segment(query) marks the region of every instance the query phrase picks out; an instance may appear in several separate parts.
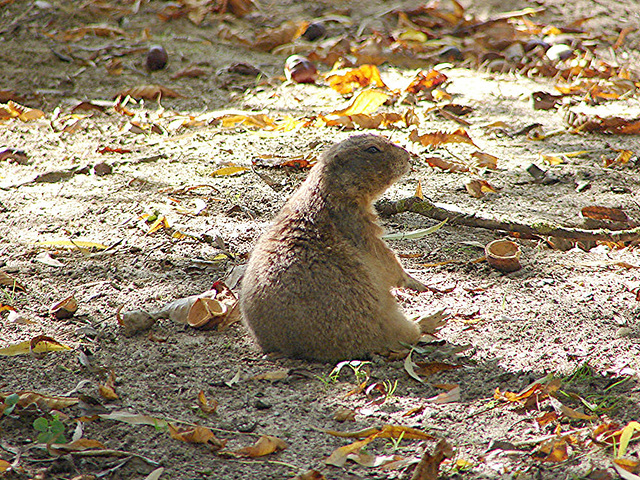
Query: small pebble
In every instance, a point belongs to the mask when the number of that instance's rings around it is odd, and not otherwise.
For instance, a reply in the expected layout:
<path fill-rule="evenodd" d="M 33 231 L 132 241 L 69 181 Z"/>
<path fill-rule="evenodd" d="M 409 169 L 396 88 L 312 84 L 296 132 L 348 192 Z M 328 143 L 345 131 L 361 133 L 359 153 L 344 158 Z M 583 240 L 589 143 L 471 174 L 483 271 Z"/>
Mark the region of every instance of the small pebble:
<path fill-rule="evenodd" d="M 554 62 L 565 60 L 569 58 L 573 54 L 573 50 L 570 46 L 563 44 L 557 44 L 549 48 L 546 53 L 547 58 Z"/>

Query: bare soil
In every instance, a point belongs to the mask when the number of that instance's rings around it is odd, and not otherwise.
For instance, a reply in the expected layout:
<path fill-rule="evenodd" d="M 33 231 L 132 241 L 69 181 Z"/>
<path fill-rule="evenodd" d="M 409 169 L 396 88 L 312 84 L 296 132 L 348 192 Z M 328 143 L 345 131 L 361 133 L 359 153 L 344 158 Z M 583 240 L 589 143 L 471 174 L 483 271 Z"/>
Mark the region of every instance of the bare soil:
<path fill-rule="evenodd" d="M 73 349 L 41 356 L 0 356 L 0 393 L 31 391 L 57 396 L 82 396 L 84 404 L 61 410 L 69 440 L 79 424 L 85 437 L 131 455 L 121 458 L 110 456 L 54 455 L 35 445 L 34 419 L 50 416 L 45 407 L 32 406 L 0 417 L 0 459 L 16 465 L 6 478 L 143 478 L 162 465 L 165 479 L 282 479 L 315 469 L 328 479 L 410 479 L 415 463 L 392 469 L 361 466 L 349 460 L 343 468 L 324 464 L 331 452 L 355 440 L 328 435 L 324 430 L 354 431 L 389 424 L 416 427 L 451 444 L 455 453 L 440 466 L 441 478 L 532 479 L 615 478 L 612 446 L 589 440 L 597 425 L 640 421 L 639 255 L 637 245 L 620 248 L 604 243 L 588 249 L 553 250 L 545 240 L 517 238 L 523 269 L 506 275 L 477 260 L 488 242 L 508 235 L 504 232 L 449 225 L 421 239 L 389 241 L 409 272 L 434 290 L 423 293 L 397 291 L 398 300 L 408 315 L 423 315 L 445 308 L 452 316 L 435 342 L 412 354 L 415 361 L 448 363 L 460 367 L 431 374 L 423 384 L 408 376 L 403 361 L 376 357 L 366 367 L 369 386 L 379 382 L 388 395 L 354 393 L 360 380 L 349 366 L 332 378 L 333 365 L 267 357 L 259 351 L 240 322 L 222 331 L 199 331 L 163 318 L 147 333 L 126 338 L 118 324 L 116 310 L 157 309 L 175 299 L 203 292 L 220 279 L 237 291 L 236 267 L 244 263 L 257 237 L 306 175 L 306 170 L 257 167 L 237 176 L 210 175 L 230 162 L 248 168 L 259 156 L 310 157 L 355 132 L 329 126 L 280 131 L 204 124 L 172 130 L 171 119 L 230 111 L 308 118 L 346 106 L 350 101 L 325 85 L 292 84 L 281 80 L 285 56 L 264 53 L 218 39 L 219 20 L 212 14 L 198 27 L 184 17 L 165 23 L 157 17 L 166 2 L 141 2 L 137 14 L 108 16 L 86 6 L 94 2 L 15 2 L 0 6 L 0 90 L 16 91 L 22 104 L 45 111 L 45 117 L 27 123 L 16 119 L 0 122 L 0 145 L 26 152 L 28 164 L 0 159 L 0 267 L 27 288 L 24 292 L 4 288 L 0 303 L 14 308 L 27 322 L 0 317 L 0 348 L 46 334 Z M 463 185 L 476 175 L 430 168 L 423 159 L 434 155 L 410 140 L 408 128 L 379 130 L 417 156 L 412 171 L 384 195 L 389 201 L 413 196 L 419 181 L 426 198 L 486 217 L 531 224 L 553 223 L 582 229 L 581 208 L 596 205 L 622 209 L 635 222 L 640 221 L 640 142 L 637 135 L 571 134 L 558 110 L 533 110 L 530 94 L 537 91 L 555 92 L 553 80 L 451 65 L 442 67 L 449 79 L 446 89 L 456 103 L 473 107 L 466 129 L 480 150 L 498 157 L 498 169 L 479 174 L 499 190 L 474 199 Z M 488 2 L 467 6 L 478 18 L 529 6 L 546 8 L 536 22 L 563 25 L 590 15 L 584 27 L 614 41 L 622 27 L 640 24 L 636 1 L 543 1 Z M 233 451 L 251 444 L 262 435 L 274 435 L 289 444 L 282 452 L 255 458 L 235 457 L 171 438 L 164 428 L 100 419 L 90 415 L 115 411 L 208 427 Z M 379 14 L 398 6 L 387 2 L 313 1 L 264 5 L 252 19 L 253 25 L 277 25 L 283 20 L 347 14 L 354 25 L 335 29 L 386 28 Z M 184 95 L 130 106 L 138 121 L 163 124 L 164 131 L 136 133 L 127 117 L 108 110 L 81 119 L 77 129 L 61 130 L 59 121 L 80 101 L 111 100 L 120 90 L 142 84 L 160 84 Z M 517 403 L 494 402 L 495 390 L 517 392 L 550 374 L 563 381 L 556 398 L 572 409 L 585 409 L 580 398 L 598 407 L 590 420 L 565 415 L 544 426 L 535 420 L 555 409 L 549 397 L 524 408 Z M 45 34 L 97 23 L 123 28 L 134 38 L 85 37 L 68 44 Z M 366 453 L 420 459 L 424 447 L 421 441 L 378 439 L 366 446 Z M 591 114 L 639 117 L 640 105 L 636 91 L 620 100 L 576 108 Z M 392 234 L 432 226 L 437 222 L 410 212 L 381 219 Z M 423 121 L 420 131 L 453 130 L 461 126 L 432 112 L 433 102 L 420 101 L 413 107 Z M 539 122 L 544 132 L 563 131 L 543 139 L 490 134 L 485 126 L 500 121 L 515 130 Z M 554 462 L 538 451 L 544 440 L 571 431 L 576 441 L 564 439 L 568 457 Z M 123 73 L 111 76 L 91 53 L 108 45 L 122 53 Z M 169 53 L 168 68 L 150 74 L 143 67 L 148 45 L 161 43 Z M 638 30 L 629 34 L 624 48 L 614 51 L 603 41 L 602 53 L 632 64 L 638 57 Z M 74 293 L 79 310 L 72 319 L 56 320 L 48 313 L 51 304 Z M 105 252 L 38 245 L 38 241 L 85 240 L 114 246 Z M 407 85 L 417 70 L 382 64 L 382 77 L 388 85 Z M 229 77 L 222 69 L 242 60 L 263 71 L 259 78 Z M 106 400 L 97 393 L 109 370 L 115 372 L 118 400 Z M 428 401 L 453 383 L 460 387 L 460 401 L 440 404 Z M 172 228 L 150 233 L 144 214 L 164 215 Z M 601 157 L 615 158 L 621 149 L 634 152 L 629 163 L 604 169 Z M 437 153 L 450 159 L 463 158 L 476 149 L 454 144 Z M 200 391 L 220 404 L 208 417 L 196 407 Z M 203 77 L 170 79 L 179 70 L 193 63 L 206 71 Z M 557 181 L 539 184 L 526 170 L 534 162 Z M 587 151 L 550 167 L 540 155 Z M 355 411 L 354 421 L 333 420 L 339 407 Z M 255 376 L 284 369 L 289 373 L 279 380 L 259 380 Z M 199 214 L 184 214 L 199 200 L 207 205 Z M 626 457 L 638 459 L 640 448 L 632 442 Z M 38 261 L 47 251 L 61 266 Z M 109 164 L 110 174 L 97 175 L 95 165 Z M 125 149 L 130 153 L 98 153 L 105 147 Z M 268 175 L 281 189 L 270 187 L 257 173 Z M 189 235 L 175 239 L 175 230 Z"/>

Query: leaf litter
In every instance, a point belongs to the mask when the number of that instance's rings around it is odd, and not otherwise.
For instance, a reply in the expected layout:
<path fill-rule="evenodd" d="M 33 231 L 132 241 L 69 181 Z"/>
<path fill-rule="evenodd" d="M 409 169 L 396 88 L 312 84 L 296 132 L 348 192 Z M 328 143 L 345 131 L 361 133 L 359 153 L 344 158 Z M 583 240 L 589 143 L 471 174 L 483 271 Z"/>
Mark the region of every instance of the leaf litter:
<path fill-rule="evenodd" d="M 594 397 L 599 393 L 590 392 L 577 398 L 563 395 L 570 390 L 552 383 L 532 383 L 528 388 L 519 369 L 524 370 L 524 376 L 538 368 L 568 369 L 586 356 L 595 362 L 602 373 L 590 381 L 604 389 L 615 388 L 617 372 L 634 371 L 634 361 L 603 352 L 605 344 L 613 353 L 624 347 L 599 338 L 607 338 L 607 324 L 600 322 L 598 334 L 591 337 L 601 341 L 585 342 L 594 350 L 585 355 L 579 342 L 571 341 L 572 328 L 542 304 L 553 293 L 548 289 L 553 285 L 569 296 L 576 292 L 576 314 L 563 313 L 582 328 L 589 328 L 590 313 L 597 312 L 596 305 L 627 307 L 637 301 L 638 281 L 634 273 L 615 274 L 619 289 L 614 296 L 610 287 L 588 275 L 575 275 L 562 283 L 557 275 L 548 273 L 548 279 L 541 272 L 552 272 L 565 267 L 566 259 L 554 257 L 555 263 L 546 263 L 544 257 L 534 267 L 541 270 L 528 270 L 529 279 L 511 278 L 525 293 L 516 294 L 505 286 L 505 278 L 493 276 L 481 266 L 466 265 L 469 275 L 440 267 L 428 267 L 436 277 L 446 274 L 460 281 L 464 288 L 443 291 L 431 290 L 421 296 L 401 296 L 404 308 L 414 309 L 415 301 L 422 307 L 434 305 L 455 309 L 449 322 L 438 331 L 438 336 L 454 343 L 472 341 L 478 351 L 473 363 L 466 356 L 449 352 L 437 337 L 408 356 L 415 377 L 428 376 L 429 383 L 408 378 L 398 363 L 392 366 L 378 363 L 363 382 L 359 377 L 353 384 L 340 380 L 326 387 L 321 379 L 331 371 L 330 367 L 262 358 L 252 348 L 246 336 L 231 328 L 224 336 L 213 336 L 198 332 L 185 333 L 182 326 L 161 322 L 151 327 L 167 332 L 171 343 L 167 347 L 148 342 L 144 337 L 122 338 L 115 326 L 116 315 L 113 299 L 154 311 L 176 298 L 191 296 L 194 292 L 209 290 L 213 271 L 216 279 L 222 272 L 206 262 L 220 253 L 215 244 L 198 243 L 193 237 L 173 237 L 175 221 L 168 212 L 158 212 L 152 220 L 145 222 L 144 235 L 127 235 L 131 241 L 108 253 L 104 260 L 86 259 L 77 244 L 71 249 L 61 248 L 50 257 L 41 257 L 44 263 L 23 263 L 35 259 L 28 251 L 9 243 L 9 266 L 19 266 L 16 277 L 29 285 L 28 303 L 24 293 L 10 293 L 10 285 L 2 287 L 12 297 L 10 303 L 33 314 L 43 328 L 51 328 L 48 320 L 38 313 L 48 311 L 53 299 L 48 293 L 62 285 L 81 288 L 65 288 L 64 291 L 81 291 L 81 306 L 90 320 L 99 319 L 101 325 L 93 325 L 114 344 L 111 356 L 104 352 L 111 347 L 85 336 L 82 341 L 98 348 L 96 354 L 105 363 L 128 362 L 132 370 L 143 373 L 131 377 L 121 368 L 109 369 L 118 372 L 118 395 L 125 395 L 123 402 L 142 413 L 121 413 L 120 418 L 162 429 L 174 429 L 178 438 L 174 443 L 164 443 L 165 452 L 172 452 L 177 464 L 188 465 L 199 450 L 181 450 L 176 444 L 189 444 L 191 440 L 203 440 L 206 445 L 213 431 L 204 426 L 176 427 L 173 423 L 145 415 L 144 412 L 168 409 L 177 417 L 185 417 L 191 414 L 176 401 L 188 389 L 190 403 L 198 397 L 199 410 L 207 404 L 201 399 L 214 398 L 219 402 L 207 424 L 227 427 L 228 452 L 267 452 L 306 471 L 306 466 L 315 461 L 317 466 L 323 457 L 305 450 L 301 439 L 315 435 L 299 425 L 297 406 L 300 405 L 299 387 L 307 389 L 306 401 L 316 428 L 330 425 L 330 416 L 322 416 L 322 409 L 311 399 L 318 398 L 327 405 L 347 404 L 359 428 L 371 423 L 371 415 L 397 422 L 397 417 L 383 408 L 399 407 L 400 412 L 414 410 L 414 420 L 428 431 L 432 420 L 443 429 L 449 445 L 444 444 L 427 454 L 428 449 L 407 443 L 409 432 L 403 424 L 388 438 L 398 442 L 394 454 L 382 448 L 378 435 L 366 445 L 371 453 L 355 446 L 343 467 L 357 472 L 359 468 L 379 468 L 384 465 L 413 472 L 413 478 L 430 478 L 465 466 L 491 472 L 492 463 L 484 460 L 485 437 L 479 437 L 455 405 L 461 401 L 483 419 L 483 430 L 487 426 L 498 431 L 507 421 L 528 422 L 521 409 L 536 409 L 536 426 L 549 438 L 534 443 L 525 429 L 516 430 L 530 449 L 536 448 L 532 458 L 508 464 L 515 468 L 527 468 L 535 461 L 543 478 L 555 478 L 553 470 L 545 470 L 545 464 L 579 460 L 593 448 L 575 425 L 594 424 L 592 435 L 610 445 L 607 458 L 625 455 L 638 434 L 634 418 L 623 405 L 621 414 L 608 410 L 613 398 Z M 540 154 L 543 147 L 534 145 L 519 132 L 523 131 L 518 119 L 508 119 L 501 128 L 527 145 L 526 149 L 506 151 L 488 140 L 478 122 L 483 119 L 482 104 L 455 106 L 453 101 L 460 101 L 457 72 L 431 69 L 438 61 L 465 62 L 483 72 L 499 72 L 491 79 L 496 83 L 503 82 L 505 73 L 550 79 L 549 90 L 558 93 L 549 110 L 542 110 L 540 122 L 554 124 L 554 129 L 565 128 L 562 138 L 567 147 L 544 151 L 570 151 L 575 142 L 591 142 L 601 134 L 608 135 L 595 156 L 589 153 L 580 158 L 558 155 L 562 163 L 548 162 L 551 170 L 567 178 L 570 186 L 574 169 L 591 170 L 597 173 L 591 181 L 603 189 L 609 179 L 625 184 L 618 173 L 629 173 L 638 147 L 616 135 L 635 134 L 637 114 L 624 117 L 607 113 L 575 114 L 574 101 L 583 102 L 587 106 L 605 105 L 610 102 L 621 106 L 636 91 L 636 73 L 594 53 L 593 41 L 606 43 L 608 39 L 593 36 L 577 22 L 573 27 L 539 22 L 533 15 L 536 9 L 493 14 L 481 21 L 456 2 L 399 8 L 385 13 L 386 31 L 379 29 L 363 34 L 367 25 L 336 14 L 321 20 L 336 31 L 352 27 L 352 35 L 308 41 L 303 31 L 311 24 L 308 16 L 301 22 L 274 21 L 256 28 L 250 17 L 242 18 L 256 7 L 251 2 L 179 2 L 156 9 L 161 21 L 181 30 L 181 19 L 208 29 L 207 21 L 222 13 L 217 35 L 228 43 L 226 49 L 238 39 L 245 46 L 273 51 L 300 50 L 310 61 L 324 63 L 317 66 L 322 78 L 308 88 L 331 89 L 322 71 L 332 68 L 339 55 L 354 63 L 344 71 L 361 72 L 343 80 L 341 90 L 318 110 L 281 112 L 263 107 L 231 114 L 211 111 L 200 114 L 161 107 L 162 105 L 193 105 L 204 84 L 189 84 L 200 77 L 178 77 L 173 84 L 161 73 L 150 79 L 130 75 L 136 68 L 134 46 L 129 53 L 114 44 L 101 44 L 95 52 L 84 51 L 82 47 L 96 42 L 131 42 L 148 35 L 136 28 L 67 24 L 52 28 L 52 41 L 79 43 L 57 51 L 86 70 L 75 72 L 79 82 L 94 68 L 106 73 L 109 87 L 93 82 L 102 98 L 109 98 L 115 91 L 149 100 L 149 105 L 120 99 L 104 109 L 90 110 L 97 117 L 74 117 L 54 114 L 47 104 L 39 105 L 37 97 L 26 95 L 28 100 L 12 98 L 2 108 L 0 124 L 9 133 L 18 132 L 12 146 L 17 152 L 22 146 L 19 136 L 51 127 L 53 143 L 68 139 L 79 144 L 86 134 L 99 136 L 99 130 L 111 132 L 113 120 L 120 123 L 117 135 L 97 143 L 114 147 L 112 152 L 124 155 L 151 146 L 150 159 L 156 154 L 159 145 L 188 141 L 204 134 L 209 142 L 206 149 L 199 149 L 197 143 L 174 143 L 185 148 L 171 152 L 170 156 L 193 155 L 205 164 L 194 168 L 186 160 L 183 168 L 189 168 L 189 180 L 203 172 L 208 176 L 226 160 L 235 160 L 238 166 L 250 168 L 248 156 L 224 153 L 231 147 L 244 153 L 246 145 L 231 142 L 232 135 L 253 135 L 252 142 L 261 142 L 258 153 L 271 153 L 288 142 L 286 134 L 293 131 L 298 141 L 280 158 L 300 159 L 300 150 L 307 147 L 299 144 L 302 133 L 322 142 L 343 135 L 342 130 L 378 129 L 414 152 L 419 163 L 416 168 L 422 177 L 427 197 L 456 190 L 452 183 L 459 179 L 458 188 L 464 190 L 469 181 L 468 172 L 483 177 L 471 179 L 479 183 L 481 192 L 495 184 L 507 184 L 509 189 L 530 186 L 513 177 L 514 158 L 521 155 L 528 159 Z M 50 353 L 45 358 L 16 357 L 30 384 L 48 391 L 57 390 L 78 376 L 68 364 L 55 374 L 54 380 L 45 377 L 44 362 L 65 362 L 66 352 Z M 226 249 L 232 256 L 224 256 L 226 259 L 246 257 L 248 239 L 256 233 L 238 232 L 228 218 L 212 206 L 195 214 L 195 221 L 206 221 L 204 213 L 213 213 L 215 219 L 204 230 L 219 229 L 229 245 Z M 95 185 L 96 178 L 81 169 L 64 170 L 73 156 L 57 155 L 61 162 L 52 173 L 31 184 L 46 194 L 48 187 L 68 189 L 85 182 Z M 127 219 L 114 212 L 121 208 L 134 210 L 128 212 L 129 218 L 139 218 L 145 208 L 134 208 L 145 201 L 140 197 L 133 205 L 119 197 L 108 216 L 98 222 L 109 227 L 89 237 L 104 245 L 113 245 L 113 230 L 130 234 Z M 581 215 L 587 218 L 607 221 L 619 217 L 619 211 L 629 217 L 637 216 L 632 203 L 606 205 L 590 199 L 572 207 L 577 218 L 585 207 L 594 206 Z M 115 165 L 124 182 L 111 192 L 133 187 L 142 189 L 145 195 L 156 195 L 151 184 L 157 180 L 143 165 Z M 446 242 L 441 231 L 410 240 L 416 245 L 400 239 L 400 249 L 415 250 L 410 253 L 438 258 L 438 249 L 454 247 Z M 249 179 L 232 175 L 209 177 L 223 193 L 221 196 L 244 196 L 239 182 Z M 80 340 L 72 332 L 86 317 L 67 319 L 52 331 L 60 332 L 61 345 L 77 346 Z M 466 206 L 477 208 L 508 194 L 493 187 L 492 195 L 463 198 L 458 193 L 454 199 Z M 249 204 L 252 209 L 263 209 L 258 218 L 267 222 L 279 199 L 260 196 Z M 20 175 L 34 168 L 8 158 L 9 176 L 3 169 L 2 175 L 12 188 L 21 188 L 12 175 Z M 507 327 L 530 349 L 530 363 L 516 349 L 501 351 L 508 336 Z M 489 406 L 492 391 L 501 388 L 494 408 L 501 408 L 505 417 L 499 421 L 483 417 L 482 408 Z M 403 78 L 409 87 L 395 88 L 391 69 L 383 63 L 418 70 Z M 63 222 L 59 210 L 52 208 L 47 217 L 50 224 L 41 224 L 40 232 L 56 234 L 56 222 L 78 225 L 75 221 Z M 123 7 L 134 20 L 138 14 L 136 7 L 110 5 L 108 2 L 88 2 L 83 8 L 113 11 Z M 177 278 L 167 279 L 170 289 L 157 289 L 162 282 L 148 280 L 172 272 L 177 263 L 189 259 Z M 28 157 L 39 167 L 45 165 L 47 146 L 41 143 L 29 148 Z M 289 193 L 299 178 L 288 169 L 272 170 Z M 482 320 L 479 324 L 465 323 L 463 308 L 471 299 L 479 303 L 480 310 L 472 309 Z M 32 330 L 41 326 L 9 327 L 11 338 L 37 338 Z M 428 165 L 423 149 L 442 154 L 442 168 L 435 163 L 433 172 L 421 167 Z M 342 447 L 316 435 L 312 446 L 328 453 Z M 621 29 L 611 37 L 614 51 L 625 50 L 625 38 L 631 33 Z M 545 346 L 544 356 L 530 341 L 520 324 L 533 330 Z M 340 478 L 344 471 L 331 468 L 310 474 L 311 478 Z M 118 51 L 124 68 L 103 70 L 113 59 L 105 52 Z M 8 375 L 3 391 L 23 392 L 18 386 L 23 381 Z M 530 191 L 510 198 L 511 207 L 501 213 L 513 216 L 516 202 L 529 199 Z M 56 345 L 45 339 L 21 348 L 23 353 L 38 353 L 40 345 Z M 90 268 L 74 278 L 67 278 L 77 263 L 92 262 Z M 555 333 L 555 327 L 547 330 L 534 327 L 552 318 L 559 324 L 558 331 L 571 334 Z M 511 322 L 501 320 L 493 314 L 501 309 L 515 310 Z M 285 432 L 290 446 L 282 451 L 272 439 Z M 260 440 L 252 446 L 241 437 L 257 429 Z M 274 99 L 279 95 L 268 83 L 255 84 Z M 443 387 L 453 404 L 428 402 L 439 397 Z M 546 125 L 535 137 L 539 143 L 552 138 Z M 109 273 L 98 277 L 104 284 L 92 285 L 95 272 L 104 266 Z M 385 396 L 385 407 L 375 404 L 366 393 Z M 152 159 L 152 169 L 171 169 L 171 164 Z M 121 435 L 133 434 L 146 439 L 146 433 L 122 427 Z M 540 211 L 561 211 L 553 201 L 544 203 Z M 161 88 L 186 94 L 171 101 L 170 95 L 162 94 Z M 86 426 L 99 436 L 104 428 L 94 421 Z M 117 266 L 109 260 L 112 254 L 132 264 Z M 483 363 L 490 351 L 502 365 Z M 1 197 L 0 212 L 6 203 L 16 208 L 12 197 Z M 141 272 L 154 272 L 130 282 L 135 268 Z M 542 311 L 531 312 L 526 305 L 538 300 Z M 619 415 L 625 420 L 614 426 L 606 416 Z M 279 471 L 278 479 L 300 473 L 294 470 Z M 273 363 L 289 367 L 283 379 Z M 11 409 L 9 395 L 3 396 L 3 412 Z M 212 353 L 238 361 L 229 363 L 212 358 Z M 192 370 L 185 376 L 183 368 L 201 369 L 205 373 L 199 377 Z M 381 385 L 390 385 L 394 376 L 400 386 L 394 391 Z M 35 411 L 52 424 L 53 419 L 46 410 Z M 141 452 L 151 456 L 158 452 L 141 444 Z M 406 230 L 424 231 L 424 226 L 414 222 Z M 10 427 L 10 435 L 24 436 L 21 428 Z M 431 185 L 433 177 L 447 179 L 436 188 Z M 583 262 L 580 268 L 591 274 L 595 267 Z M 439 360 L 443 364 L 460 366 L 459 369 L 437 368 Z M 296 428 L 276 419 L 290 416 Z M 302 96 L 300 85 L 291 86 L 293 94 Z M 633 265 L 633 250 L 622 252 Z M 407 135 L 413 130 L 418 140 L 411 143 Z M 454 249 L 456 257 L 465 258 L 463 249 Z M 21 420 L 21 405 L 11 413 Z M 216 312 L 215 308 L 202 308 L 206 316 Z M 444 411 L 455 417 L 454 422 L 439 414 Z M 169 392 L 160 403 L 156 392 Z M 479 290 L 478 275 L 488 283 Z M 55 197 L 61 202 L 67 202 L 66 193 Z M 555 45 L 549 45 L 552 36 L 561 37 Z M 601 173 L 596 167 L 600 164 L 611 170 Z M 423 102 L 438 109 L 428 113 Z M 282 144 L 269 140 L 268 134 L 282 140 Z M 260 475 L 256 470 L 246 470 L 248 476 Z M 616 317 L 613 322 L 624 323 L 626 318 Z M 357 392 L 347 398 L 342 390 Z M 633 405 L 633 393 L 625 392 Z M 70 148 L 80 159 L 83 153 Z M 95 381 L 113 378 L 112 373 Z M 117 386 L 112 379 L 103 385 Z M 559 344 L 566 348 L 561 354 L 557 349 Z M 429 260 L 418 256 L 420 265 Z M 29 465 L 27 456 L 22 459 L 23 465 Z M 561 107 L 570 112 L 562 117 Z M 255 35 L 240 37 L 243 31 Z M 536 184 L 537 189 L 552 186 Z M 201 250 L 207 252 L 205 258 L 200 257 Z M 567 126 L 558 126 L 557 118 Z M 226 144 L 219 149 L 218 140 Z M 471 378 L 482 378 L 481 384 Z M 238 403 L 237 397 L 248 400 Z M 108 436 L 103 443 L 114 440 Z M 155 383 L 151 378 L 161 376 Z"/>

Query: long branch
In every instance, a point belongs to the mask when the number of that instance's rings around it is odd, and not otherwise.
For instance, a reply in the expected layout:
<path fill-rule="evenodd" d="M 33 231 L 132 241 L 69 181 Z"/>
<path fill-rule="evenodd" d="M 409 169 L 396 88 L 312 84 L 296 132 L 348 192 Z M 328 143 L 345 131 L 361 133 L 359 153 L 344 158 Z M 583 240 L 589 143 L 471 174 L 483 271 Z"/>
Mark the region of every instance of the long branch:
<path fill-rule="evenodd" d="M 640 227 L 627 230 L 613 230 L 603 229 L 589 230 L 565 227 L 546 222 L 540 222 L 530 225 L 509 221 L 503 221 L 481 217 L 474 214 L 450 210 L 417 197 L 411 197 L 395 201 L 381 200 L 376 204 L 376 208 L 381 215 L 386 216 L 404 212 L 413 212 L 440 221 L 447 219 L 449 224 L 456 224 L 493 230 L 501 230 L 509 232 L 515 232 L 527 235 L 533 235 L 557 237 L 569 239 L 576 241 L 600 241 L 623 242 L 640 240 Z"/>

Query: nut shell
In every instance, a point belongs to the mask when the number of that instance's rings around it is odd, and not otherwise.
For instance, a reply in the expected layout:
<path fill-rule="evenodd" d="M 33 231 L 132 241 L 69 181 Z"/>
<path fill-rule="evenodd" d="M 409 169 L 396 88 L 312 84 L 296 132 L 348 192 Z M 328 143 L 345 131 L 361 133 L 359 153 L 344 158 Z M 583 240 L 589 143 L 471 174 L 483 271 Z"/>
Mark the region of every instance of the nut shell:
<path fill-rule="evenodd" d="M 506 273 L 513 272 L 522 268 L 519 260 L 521 252 L 517 244 L 508 240 L 501 239 L 493 241 L 486 245 L 485 249 L 485 253 L 487 261 L 492 267 Z"/>

